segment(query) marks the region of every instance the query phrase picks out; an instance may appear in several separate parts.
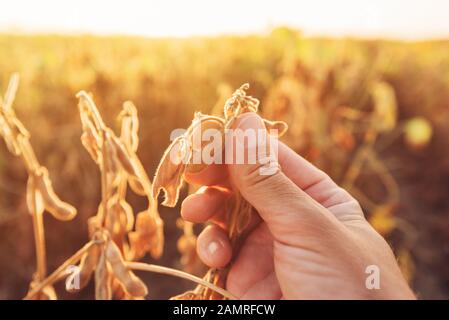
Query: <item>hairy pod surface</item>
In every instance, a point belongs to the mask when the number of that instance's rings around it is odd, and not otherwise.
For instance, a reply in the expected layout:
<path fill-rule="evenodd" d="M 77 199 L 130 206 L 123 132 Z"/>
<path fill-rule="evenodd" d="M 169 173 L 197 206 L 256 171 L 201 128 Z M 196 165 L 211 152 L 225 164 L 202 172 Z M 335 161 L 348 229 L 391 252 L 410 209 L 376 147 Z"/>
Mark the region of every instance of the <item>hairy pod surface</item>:
<path fill-rule="evenodd" d="M 120 250 L 117 246 L 113 241 L 109 240 L 106 245 L 105 251 L 106 257 L 111 266 L 112 271 L 117 279 L 124 287 L 126 291 L 130 294 L 135 297 L 140 297 L 148 295 L 148 290 L 146 286 L 126 265 L 121 254 Z"/>

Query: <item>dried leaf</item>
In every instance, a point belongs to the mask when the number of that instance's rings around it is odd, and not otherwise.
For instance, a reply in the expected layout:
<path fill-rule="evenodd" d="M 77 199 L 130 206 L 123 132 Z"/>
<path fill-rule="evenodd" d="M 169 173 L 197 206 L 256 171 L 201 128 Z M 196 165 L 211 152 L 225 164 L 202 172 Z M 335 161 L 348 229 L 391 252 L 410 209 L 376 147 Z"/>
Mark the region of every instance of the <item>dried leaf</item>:
<path fill-rule="evenodd" d="M 164 245 L 163 222 L 157 213 L 152 213 L 148 210 L 137 213 L 136 219 L 136 231 L 128 233 L 131 251 L 134 259 L 138 259 L 144 256 L 148 251 L 154 259 L 158 259 L 162 254 Z"/>
<path fill-rule="evenodd" d="M 267 132 L 275 137 L 281 137 L 287 132 L 288 128 L 288 126 L 286 122 L 282 121 L 271 121 L 264 119 L 263 119 Z"/>

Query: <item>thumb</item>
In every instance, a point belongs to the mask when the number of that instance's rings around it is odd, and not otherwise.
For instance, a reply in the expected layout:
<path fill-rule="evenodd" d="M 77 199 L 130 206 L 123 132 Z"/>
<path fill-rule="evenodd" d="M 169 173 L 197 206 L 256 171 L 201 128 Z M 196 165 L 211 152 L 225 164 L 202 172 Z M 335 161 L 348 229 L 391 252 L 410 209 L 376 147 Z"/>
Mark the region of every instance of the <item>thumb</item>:
<path fill-rule="evenodd" d="M 281 241 L 293 244 L 298 240 L 298 235 L 312 235 L 322 234 L 323 230 L 328 230 L 329 225 L 335 223 L 335 217 L 322 206 L 314 200 L 287 177 L 282 171 L 277 160 L 278 156 L 277 140 L 269 136 L 261 117 L 252 112 L 241 115 L 233 125 L 233 130 L 228 131 L 227 141 L 233 141 L 230 145 L 226 144 L 226 156 L 232 155 L 232 159 L 227 159 L 229 175 L 233 186 L 239 190 L 242 195 L 258 212 L 262 218 L 267 224 L 274 237 Z"/>

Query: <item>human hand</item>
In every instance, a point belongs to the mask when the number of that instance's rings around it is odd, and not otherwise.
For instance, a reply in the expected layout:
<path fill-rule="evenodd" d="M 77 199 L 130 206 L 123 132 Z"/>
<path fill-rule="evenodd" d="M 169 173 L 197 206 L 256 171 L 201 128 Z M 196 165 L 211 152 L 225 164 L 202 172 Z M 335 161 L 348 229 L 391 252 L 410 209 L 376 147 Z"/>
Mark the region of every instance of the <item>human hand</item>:
<path fill-rule="evenodd" d="M 226 232 L 225 211 L 225 202 L 232 192 L 230 186 L 240 191 L 242 195 L 257 211 L 257 218 L 251 222 L 251 231 L 245 239 L 230 268 L 226 286 L 229 291 L 241 299 L 415 299 L 414 295 L 404 279 L 388 244 L 367 222 L 357 201 L 344 190 L 336 185 L 328 176 L 283 144 L 279 142 L 278 161 L 282 170 L 267 176 L 259 175 L 260 164 L 244 164 L 212 165 L 198 173 L 185 175 L 187 182 L 203 185 L 200 190 L 183 201 L 181 212 L 184 219 L 197 223 L 212 222 L 198 237 L 197 253 L 207 266 L 219 268 L 224 267 L 231 261 L 232 249 Z M 261 119 L 256 113 L 248 113 L 241 116 L 233 126 L 242 129 L 265 129 Z M 377 266 L 380 273 L 380 289 L 368 289 L 365 283 L 368 276 L 366 268 L 372 265 Z"/>

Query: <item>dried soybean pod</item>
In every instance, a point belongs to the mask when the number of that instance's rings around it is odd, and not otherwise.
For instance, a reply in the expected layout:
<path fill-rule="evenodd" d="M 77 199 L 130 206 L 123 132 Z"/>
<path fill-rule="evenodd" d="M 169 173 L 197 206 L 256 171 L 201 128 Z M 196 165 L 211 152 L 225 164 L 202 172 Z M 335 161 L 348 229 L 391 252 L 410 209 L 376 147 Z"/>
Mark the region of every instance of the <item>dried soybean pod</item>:
<path fill-rule="evenodd" d="M 92 274 L 98 262 L 98 260 L 100 252 L 98 245 L 94 245 L 89 248 L 89 249 L 87 253 L 85 253 L 80 262 L 79 266 L 80 288 L 81 289 L 85 287 L 88 284 Z"/>
<path fill-rule="evenodd" d="M 133 210 L 129 203 L 124 199 L 120 199 L 118 195 L 115 195 L 110 198 L 108 202 L 107 219 L 107 226 L 109 231 L 115 234 L 120 233 L 124 234 L 127 231 L 131 231 L 134 225 L 134 215 Z"/>
<path fill-rule="evenodd" d="M 137 109 L 134 104 L 130 101 L 126 101 L 123 105 L 123 109 L 119 116 L 122 118 L 122 126 L 121 137 L 122 139 L 127 138 L 123 141 L 128 141 L 130 146 L 131 150 L 135 152 L 137 150 L 139 142 L 138 131 L 139 127 L 139 123 L 137 115 Z"/>
<path fill-rule="evenodd" d="M 151 191 L 151 184 L 143 166 L 141 162 L 134 153 L 131 157 L 131 161 L 135 170 L 136 175 L 131 175 L 128 177 L 128 181 L 131 188 L 136 194 L 143 196 L 147 196 Z"/>
<path fill-rule="evenodd" d="M 205 116 L 205 118 L 201 120 L 200 124 L 194 127 L 191 136 L 192 151 L 192 155 L 189 163 L 186 168 L 186 172 L 192 173 L 196 173 L 201 171 L 209 164 L 203 163 L 202 154 L 210 143 L 213 146 L 217 146 L 215 139 L 217 139 L 216 134 L 220 135 L 219 136 L 221 149 L 220 152 L 224 149 L 224 123 L 219 119 L 215 117 L 209 117 Z M 210 140 L 205 140 L 205 133 L 214 135 L 207 138 L 213 138 L 213 143 L 210 142 Z M 209 155 L 211 157 L 216 157 L 215 151 L 217 150 L 212 149 Z M 220 156 L 220 161 L 221 159 L 221 153 Z"/>
<path fill-rule="evenodd" d="M 112 141 L 113 141 L 111 134 L 107 133 L 103 133 L 102 153 L 104 170 L 107 173 L 114 173 L 114 174 L 118 172 L 118 165 L 116 149 Z"/>
<path fill-rule="evenodd" d="M 19 134 L 22 135 L 24 137 L 29 139 L 30 137 L 30 135 L 28 131 L 20 120 L 16 117 L 14 112 L 14 117 L 10 120 L 13 127 L 14 129 L 12 130 L 17 132 L 15 132 L 18 136 Z"/>
<path fill-rule="evenodd" d="M 95 272 L 95 296 L 96 300 L 111 300 L 112 296 L 111 283 L 112 280 L 110 271 L 108 268 L 107 262 L 105 254 L 104 249 L 103 249 L 99 256 L 99 260 L 96 267 Z"/>
<path fill-rule="evenodd" d="M 83 145 L 89 153 L 95 162 L 98 163 L 100 159 L 101 154 L 100 150 L 101 140 L 95 127 L 93 123 L 87 116 L 84 112 L 80 112 L 80 115 L 83 128 L 83 132 L 81 137 L 81 141 Z"/>
<path fill-rule="evenodd" d="M 153 258 L 157 259 L 162 255 L 164 243 L 163 225 L 163 221 L 158 214 L 152 214 L 148 210 L 137 213 L 136 221 L 136 235 L 132 235 L 133 239 L 130 238 L 132 245 L 136 252 L 143 252 L 142 256 L 147 251 L 149 251 Z"/>
<path fill-rule="evenodd" d="M 67 221 L 73 219 L 76 214 L 76 209 L 72 206 L 65 202 L 61 201 L 55 193 L 53 189 L 52 184 L 49 178 L 47 168 L 41 167 L 38 174 L 36 174 L 36 187 L 42 196 L 43 201 L 45 205 L 45 209 L 48 211 L 56 218 L 63 221 Z"/>
<path fill-rule="evenodd" d="M 182 135 L 173 141 L 167 149 L 162 157 L 158 167 L 156 173 L 153 183 L 153 191 L 152 189 L 153 198 L 157 198 L 158 195 L 161 189 L 164 190 L 165 198 L 162 204 L 169 207 L 173 207 L 176 205 L 179 195 L 179 191 L 182 185 L 182 176 L 186 167 L 186 158 L 190 158 L 191 152 L 188 150 L 183 150 L 183 146 L 185 138 Z"/>
<path fill-rule="evenodd" d="M 17 91 L 19 83 L 19 74 L 17 73 L 13 73 L 9 81 L 7 89 L 5 93 L 4 98 L 2 105 L 4 111 L 8 113 L 13 111 L 12 110 L 12 104 L 15 98 Z"/>
<path fill-rule="evenodd" d="M 122 256 L 120 250 L 117 246 L 112 240 L 108 240 L 106 244 L 105 253 L 106 257 L 110 264 L 113 272 L 118 281 L 123 285 L 126 291 L 130 294 L 135 297 L 139 297 L 146 296 L 148 292 L 147 288 L 143 282 L 126 266 Z"/>
<path fill-rule="evenodd" d="M 87 132 L 83 132 L 81 136 L 81 142 L 82 144 L 86 149 L 92 158 L 97 164 L 100 160 L 101 153 L 100 153 L 98 148 L 96 146 L 95 148 L 94 140 L 91 135 L 90 136 Z"/>
<path fill-rule="evenodd" d="M 124 223 L 126 227 L 126 231 L 130 231 L 133 229 L 134 225 L 134 220 L 135 222 L 133 210 L 130 204 L 124 200 L 120 200 L 117 204 L 118 208 L 120 211 L 120 219 L 125 222 Z"/>
<path fill-rule="evenodd" d="M 163 227 L 164 223 L 162 219 L 158 216 L 157 217 L 153 217 L 155 225 L 156 225 L 156 233 L 152 240 L 150 251 L 151 256 L 155 259 L 157 259 L 161 257 L 163 252 L 164 244 L 164 229 Z"/>
<path fill-rule="evenodd" d="M 115 137 L 112 133 L 109 135 L 111 144 L 113 147 L 117 156 L 117 158 L 122 167 L 128 174 L 136 176 L 136 170 L 131 160 L 130 152 L 127 149 L 125 145 L 121 142 L 119 138 Z"/>
<path fill-rule="evenodd" d="M 5 141 L 6 145 L 8 149 L 13 155 L 18 156 L 21 154 L 21 150 L 15 138 L 14 137 L 12 132 L 4 117 L 0 116 L 0 126 L 1 134 L 3 137 Z"/>
<path fill-rule="evenodd" d="M 285 134 L 288 129 L 288 126 L 286 122 L 282 121 L 271 121 L 264 119 L 263 119 L 266 129 L 270 135 L 272 135 L 276 137 L 281 137 Z"/>
<path fill-rule="evenodd" d="M 139 259 L 145 255 L 146 251 L 147 244 L 142 237 L 140 233 L 136 231 L 128 232 L 128 236 L 130 248 L 130 256 L 133 258 L 130 260 L 135 260 Z"/>

